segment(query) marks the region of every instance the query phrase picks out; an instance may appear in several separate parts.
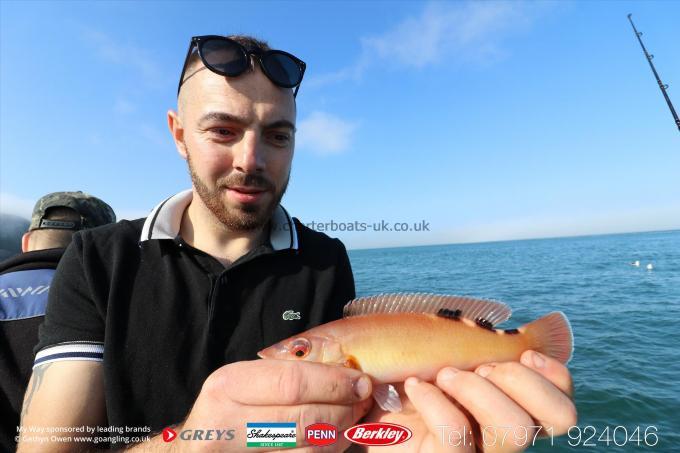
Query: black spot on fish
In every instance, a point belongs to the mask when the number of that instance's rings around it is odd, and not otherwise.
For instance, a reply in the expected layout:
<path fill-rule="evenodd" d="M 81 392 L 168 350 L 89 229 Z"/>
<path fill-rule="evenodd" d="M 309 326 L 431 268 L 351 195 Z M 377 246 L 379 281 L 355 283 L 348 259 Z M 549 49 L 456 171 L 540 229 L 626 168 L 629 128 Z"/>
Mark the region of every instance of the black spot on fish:
<path fill-rule="evenodd" d="M 506 329 L 505 332 L 507 334 L 519 334 L 519 331 L 516 329 Z"/>
<path fill-rule="evenodd" d="M 494 331 L 493 326 L 493 324 L 487 320 L 483 318 L 477 318 L 475 321 L 478 326 L 488 330 Z"/>
<path fill-rule="evenodd" d="M 443 308 L 437 312 L 437 316 L 438 316 L 453 320 L 459 320 L 461 313 L 462 313 L 460 309 L 452 310 L 451 310 Z"/>

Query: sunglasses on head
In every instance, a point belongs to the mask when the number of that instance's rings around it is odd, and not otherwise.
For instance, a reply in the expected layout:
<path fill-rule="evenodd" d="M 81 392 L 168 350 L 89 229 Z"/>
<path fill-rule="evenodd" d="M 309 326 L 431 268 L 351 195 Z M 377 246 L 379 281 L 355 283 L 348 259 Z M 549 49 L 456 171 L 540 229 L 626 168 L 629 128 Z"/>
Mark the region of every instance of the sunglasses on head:
<path fill-rule="evenodd" d="M 269 50 L 265 51 L 248 49 L 238 42 L 226 37 L 213 35 L 192 37 L 178 85 L 178 95 L 184 80 L 184 76 L 194 45 L 205 67 L 218 74 L 229 77 L 235 77 L 250 69 L 250 55 L 256 57 L 264 74 L 276 85 L 285 88 L 295 88 L 294 97 L 297 93 L 305 71 L 306 65 L 303 61 L 288 53 L 280 50 Z"/>

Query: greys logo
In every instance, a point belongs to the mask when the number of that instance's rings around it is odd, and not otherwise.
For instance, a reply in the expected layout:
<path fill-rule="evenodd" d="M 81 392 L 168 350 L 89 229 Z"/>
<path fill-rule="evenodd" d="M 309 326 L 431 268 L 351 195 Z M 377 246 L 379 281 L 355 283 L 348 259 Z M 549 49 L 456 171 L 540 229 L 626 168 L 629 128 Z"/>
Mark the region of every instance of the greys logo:
<path fill-rule="evenodd" d="M 194 430 L 190 429 L 180 431 L 178 435 L 172 428 L 165 428 L 163 431 L 163 440 L 166 442 L 172 442 L 178 437 L 183 440 L 190 441 L 233 440 L 235 436 L 235 429 L 226 429 L 222 430 L 218 429 L 209 429 L 205 430 L 199 429 Z"/>

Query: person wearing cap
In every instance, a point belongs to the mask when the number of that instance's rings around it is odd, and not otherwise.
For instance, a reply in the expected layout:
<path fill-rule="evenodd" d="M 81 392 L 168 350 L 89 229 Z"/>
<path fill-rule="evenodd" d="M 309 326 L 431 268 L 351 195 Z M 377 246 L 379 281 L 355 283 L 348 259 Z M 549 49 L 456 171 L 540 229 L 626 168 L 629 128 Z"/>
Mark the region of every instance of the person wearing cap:
<path fill-rule="evenodd" d="M 177 111 L 167 112 L 168 125 L 179 154 L 187 163 L 192 187 L 159 203 L 146 218 L 84 232 L 75 236 L 55 275 L 31 379 L 38 389 L 24 404 L 23 431 L 42 425 L 92 430 L 104 426 L 116 448 L 151 435 L 150 441 L 131 447 L 129 451 L 245 451 L 247 422 L 293 422 L 297 424 L 298 446 L 304 446 L 304 427 L 319 422 L 331 423 L 342 431 L 357 423 L 371 409 L 372 380 L 360 370 L 305 361 L 257 360 L 258 351 L 319 324 L 342 317 L 342 306 L 356 295 L 348 255 L 342 242 L 305 227 L 280 205 L 290 177 L 295 142 L 296 96 L 306 64 L 287 52 L 270 49 L 265 43 L 245 36 L 210 36 L 192 37 L 180 78 Z M 489 415 L 509 426 L 533 423 L 532 414 L 561 434 L 574 407 L 564 388 L 570 377 L 567 369 L 546 359 L 542 369 L 528 361 L 510 367 L 500 364 L 485 376 L 464 371 L 435 385 L 412 381 L 404 390 L 416 408 L 401 415 L 414 432 L 413 445 L 434 448 L 437 422 L 461 426 L 466 416 L 443 394 L 465 387 L 465 409 L 472 408 L 481 425 Z M 21 440 L 18 451 L 70 451 L 102 447 L 75 443 L 72 432 L 55 432 L 58 442 L 40 443 Z M 387 421 L 391 415 L 374 410 L 369 419 Z M 336 451 L 350 446 L 342 437 L 330 449 Z M 518 404 L 509 394 L 518 389 Z"/>
<path fill-rule="evenodd" d="M 43 321 L 51 281 L 58 263 L 76 231 L 116 222 L 115 214 L 109 205 L 97 198 L 81 192 L 55 192 L 44 196 L 38 200 L 34 207 L 28 231 L 22 237 L 22 253 L 0 263 L 0 339 L 0 393 L 0 451 L 13 451 L 16 446 L 15 440 L 22 401 L 31 372 L 34 355 L 32 351 L 38 340 L 38 327 Z"/>

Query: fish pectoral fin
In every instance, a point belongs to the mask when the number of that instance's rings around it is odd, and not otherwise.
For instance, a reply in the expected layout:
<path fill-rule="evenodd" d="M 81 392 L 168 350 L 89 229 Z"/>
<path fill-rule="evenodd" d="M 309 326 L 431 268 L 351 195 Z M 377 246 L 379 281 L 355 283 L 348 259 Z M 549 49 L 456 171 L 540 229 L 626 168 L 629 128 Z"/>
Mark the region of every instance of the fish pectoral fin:
<path fill-rule="evenodd" d="M 373 386 L 373 396 L 376 402 L 380 407 L 382 409 L 391 412 L 399 412 L 402 410 L 402 406 L 399 394 L 394 386 L 390 384 L 381 384 Z"/>

